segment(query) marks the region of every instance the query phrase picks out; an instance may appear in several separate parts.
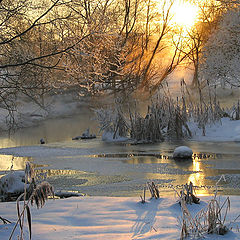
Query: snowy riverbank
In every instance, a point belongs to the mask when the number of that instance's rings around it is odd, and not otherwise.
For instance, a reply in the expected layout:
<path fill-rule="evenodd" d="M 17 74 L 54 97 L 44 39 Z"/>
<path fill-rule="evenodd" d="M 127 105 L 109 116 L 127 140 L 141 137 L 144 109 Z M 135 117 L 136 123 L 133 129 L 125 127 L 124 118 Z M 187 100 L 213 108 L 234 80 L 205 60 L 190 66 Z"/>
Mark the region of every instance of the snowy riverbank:
<path fill-rule="evenodd" d="M 214 124 L 210 124 L 206 125 L 205 136 L 203 136 L 202 131 L 202 129 L 200 129 L 195 125 L 197 124 L 190 123 L 189 126 L 193 134 L 193 136 L 192 140 L 201 141 L 214 141 L 218 142 L 225 141 L 233 141 L 240 142 L 240 120 L 232 120 L 229 118 L 222 118 L 221 121 L 217 122 Z"/>
<path fill-rule="evenodd" d="M 145 239 L 164 239 L 175 240 L 180 238 L 180 232 L 179 217 L 181 217 L 181 208 L 174 198 L 167 198 L 153 199 L 144 204 L 140 203 L 138 198 L 131 198 L 93 197 L 79 197 L 60 200 L 49 200 L 43 208 L 38 210 L 32 207 L 33 235 L 33 240 L 48 240 L 65 239 L 96 240 Z M 15 203 L 0 203 L 1 215 L 11 221 L 16 223 L 16 210 Z M 240 239 L 240 234 L 237 230 L 237 226 L 240 224 L 240 220 L 236 220 L 235 224 L 231 224 L 232 231 L 223 236 L 212 234 L 206 235 L 206 239 Z M 240 197 L 231 196 L 231 209 L 226 221 L 227 225 L 239 215 L 239 203 Z M 193 217 L 201 208 L 206 206 L 210 197 L 201 197 L 201 204 L 187 205 Z M 13 224 L 7 225 L 0 225 L 0 240 L 7 240 Z M 225 197 L 221 197 L 222 201 L 225 199 Z"/>

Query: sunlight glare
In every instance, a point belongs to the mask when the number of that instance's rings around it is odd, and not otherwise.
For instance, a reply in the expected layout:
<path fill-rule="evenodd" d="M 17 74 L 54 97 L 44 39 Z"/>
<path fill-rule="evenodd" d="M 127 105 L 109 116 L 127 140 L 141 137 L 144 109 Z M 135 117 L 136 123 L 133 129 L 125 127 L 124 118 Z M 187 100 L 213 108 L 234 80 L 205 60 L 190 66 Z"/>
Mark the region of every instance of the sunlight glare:
<path fill-rule="evenodd" d="M 188 2 L 184 2 L 179 0 L 173 5 L 172 10 L 172 14 L 173 14 L 172 18 L 172 22 L 177 25 L 184 28 L 191 28 L 195 23 L 197 19 L 198 13 L 198 7 L 195 5 Z"/>

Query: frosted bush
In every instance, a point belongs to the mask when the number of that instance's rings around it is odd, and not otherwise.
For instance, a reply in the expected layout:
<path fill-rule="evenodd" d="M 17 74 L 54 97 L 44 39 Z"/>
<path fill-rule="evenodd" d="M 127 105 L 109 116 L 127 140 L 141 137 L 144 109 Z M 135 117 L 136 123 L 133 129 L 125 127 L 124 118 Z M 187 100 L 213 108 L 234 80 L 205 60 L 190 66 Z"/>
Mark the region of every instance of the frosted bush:
<path fill-rule="evenodd" d="M 112 139 L 116 139 L 120 137 L 127 137 L 129 128 L 127 121 L 124 115 L 119 106 L 114 110 L 110 109 L 103 109 L 103 108 L 95 110 L 95 113 L 97 117 L 97 120 L 100 126 L 100 131 L 101 131 L 107 136 L 113 135 L 111 137 Z"/>

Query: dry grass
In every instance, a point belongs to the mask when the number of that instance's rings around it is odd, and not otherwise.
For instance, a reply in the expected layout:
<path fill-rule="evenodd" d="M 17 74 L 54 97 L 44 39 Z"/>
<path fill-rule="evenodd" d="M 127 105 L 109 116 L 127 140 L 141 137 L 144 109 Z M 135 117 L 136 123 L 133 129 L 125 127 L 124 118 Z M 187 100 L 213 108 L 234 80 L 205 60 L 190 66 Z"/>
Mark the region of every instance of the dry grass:
<path fill-rule="evenodd" d="M 200 203 L 200 199 L 198 197 L 194 195 L 194 187 L 191 181 L 189 184 L 186 183 L 183 188 L 183 189 L 180 193 L 180 199 L 184 199 L 187 204 L 191 204 L 193 203 L 198 204 Z"/>
<path fill-rule="evenodd" d="M 220 207 L 218 200 L 211 200 L 207 206 L 207 207 L 201 210 L 197 213 L 195 217 L 192 217 L 187 207 L 186 201 L 182 199 L 181 202 L 182 215 L 182 219 L 181 234 L 180 239 L 184 239 L 190 236 L 193 238 L 197 238 L 202 237 L 206 234 L 210 234 L 215 233 L 215 234 L 224 235 L 228 230 L 228 229 L 225 224 L 226 215 L 228 211 L 226 209 L 225 213 L 222 209 L 223 209 L 225 205 L 225 201 Z M 221 216 L 224 215 L 224 217 Z"/>
<path fill-rule="evenodd" d="M 97 120 L 100 126 L 100 131 L 111 132 L 113 133 L 113 136 L 114 140 L 117 136 L 125 137 L 128 135 L 129 127 L 128 122 L 125 117 L 121 108 L 121 105 L 115 105 L 115 108 L 113 109 L 99 109 L 95 110 L 95 114 L 97 118 Z"/>
<path fill-rule="evenodd" d="M 7 224 L 12 222 L 8 220 L 7 219 L 0 216 L 0 220 L 4 223 L 2 224 Z"/>
<path fill-rule="evenodd" d="M 154 182 L 149 183 L 148 181 L 145 187 L 144 185 L 143 194 L 143 196 L 141 195 L 140 194 L 141 202 L 144 203 L 146 202 L 146 190 L 148 189 L 150 193 L 151 197 L 152 200 L 152 198 L 159 199 L 160 197 L 160 195 L 159 190 L 157 186 Z"/>
<path fill-rule="evenodd" d="M 191 235 L 194 238 L 202 236 L 202 231 L 201 226 L 197 221 L 198 219 L 193 218 L 187 207 L 187 205 L 185 199 L 181 199 L 180 205 L 181 203 L 182 216 L 181 233 L 180 238 L 181 240 Z"/>
<path fill-rule="evenodd" d="M 35 174 L 34 170 L 29 162 L 26 163 L 25 174 L 25 191 L 18 198 L 16 202 L 17 206 L 17 211 L 18 219 L 10 235 L 9 240 L 11 240 L 15 231 L 17 226 L 19 225 L 21 234 L 20 235 L 18 239 L 23 240 L 24 238 L 23 231 L 25 214 L 26 214 L 28 226 L 29 234 L 29 239 L 31 240 L 32 236 L 31 213 L 29 205 L 33 205 L 35 204 L 38 208 L 43 207 L 49 196 L 53 196 L 54 198 L 54 193 L 53 188 L 48 182 L 44 182 L 37 184 L 36 185 L 35 178 Z M 23 198 L 23 204 L 21 209 L 20 202 Z M 30 182 L 30 184 L 29 188 L 26 187 L 28 182 Z"/>
<path fill-rule="evenodd" d="M 155 198 L 156 199 L 160 198 L 160 194 L 158 188 L 155 184 L 154 182 L 150 182 L 152 183 L 147 183 L 148 187 L 149 190 L 151 194 L 151 198 Z"/>
<path fill-rule="evenodd" d="M 182 212 L 181 230 L 181 234 L 180 239 L 184 239 L 190 236 L 194 238 L 197 237 L 202 237 L 206 234 L 215 234 L 222 235 L 226 234 L 229 230 L 226 224 L 227 215 L 230 209 L 230 200 L 228 196 L 222 204 L 216 197 L 216 193 L 215 193 L 214 197 L 209 202 L 207 206 L 199 211 L 194 217 L 192 217 L 187 207 L 187 199 L 185 195 L 180 200 Z M 217 193 L 217 183 L 216 185 L 216 191 Z"/>
<path fill-rule="evenodd" d="M 198 198 L 194 192 L 194 187 L 191 181 L 188 185 L 187 182 L 183 187 L 181 191 L 179 193 L 177 190 L 176 191 L 172 185 L 172 188 L 175 192 L 177 195 L 179 199 L 178 200 L 181 205 L 182 200 L 183 201 L 187 204 L 191 204 L 193 203 L 198 204 L 200 203 L 200 199 Z"/>

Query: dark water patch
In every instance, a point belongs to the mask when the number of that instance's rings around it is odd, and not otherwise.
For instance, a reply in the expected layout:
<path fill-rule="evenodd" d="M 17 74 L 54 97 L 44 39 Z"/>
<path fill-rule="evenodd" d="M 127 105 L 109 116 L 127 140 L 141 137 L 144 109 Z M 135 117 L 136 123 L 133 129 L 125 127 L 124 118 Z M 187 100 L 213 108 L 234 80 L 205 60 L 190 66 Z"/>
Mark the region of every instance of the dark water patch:
<path fill-rule="evenodd" d="M 133 152 L 131 153 L 113 153 L 99 154 L 90 156 L 90 157 L 105 158 L 123 158 L 140 157 L 152 157 L 161 158 L 159 159 L 164 158 L 168 158 L 168 156 L 159 154 L 160 153 L 145 153 L 147 152 L 139 153 Z"/>
<path fill-rule="evenodd" d="M 68 141 L 77 135 L 81 135 L 87 128 L 90 128 L 91 132 L 98 133 L 97 122 L 93 118 L 94 114 L 91 108 L 82 106 L 79 108 L 79 112 L 74 115 L 44 120 L 45 121 L 40 121 L 37 125 L 32 127 L 24 128 L 19 129 L 10 135 L 7 132 L 2 134 L 0 137 L 0 147 L 4 148 L 11 147 L 33 145 L 39 144 L 40 139 L 42 138 L 48 143 L 63 141 Z"/>
<path fill-rule="evenodd" d="M 141 151 L 142 152 L 119 153 L 107 153 L 101 154 L 91 155 L 88 157 L 103 158 L 124 158 L 143 157 L 153 157 L 159 159 L 173 159 L 172 156 L 173 151 L 169 151 L 169 153 L 167 156 L 165 150 L 165 154 L 157 153 L 150 153 L 145 151 Z M 215 159 L 222 158 L 226 156 L 226 154 L 205 153 L 193 153 L 192 158 L 195 159 Z M 126 160 L 122 160 L 125 162 L 126 162 Z M 233 156 L 237 156 L 235 155 L 230 155 Z"/>

